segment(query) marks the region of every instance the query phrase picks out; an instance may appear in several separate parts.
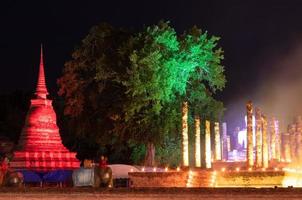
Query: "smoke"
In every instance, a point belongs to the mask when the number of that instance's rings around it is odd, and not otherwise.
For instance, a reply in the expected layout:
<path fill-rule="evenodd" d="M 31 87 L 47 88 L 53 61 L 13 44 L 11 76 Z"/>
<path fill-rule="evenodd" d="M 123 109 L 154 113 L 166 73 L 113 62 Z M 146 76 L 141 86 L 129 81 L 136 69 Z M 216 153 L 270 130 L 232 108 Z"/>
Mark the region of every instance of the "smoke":
<path fill-rule="evenodd" d="M 276 117 L 280 123 L 280 127 L 282 131 L 286 131 L 288 124 L 293 122 L 294 118 L 298 115 L 302 115 L 302 45 L 302 41 L 301 43 L 289 45 L 288 48 L 285 48 L 280 51 L 275 53 L 269 60 L 266 64 L 261 66 L 260 75 L 260 81 L 255 91 L 255 96 L 256 102 L 263 112 L 265 114 L 269 117 Z"/>
<path fill-rule="evenodd" d="M 236 126 L 244 127 L 244 117 L 246 113 L 245 105 L 248 100 L 252 100 L 254 107 L 259 107 L 264 115 L 265 115 L 270 119 L 274 117 L 279 120 L 280 128 L 282 132 L 287 130 L 287 125 L 292 122 L 297 115 L 302 115 L 302 41 L 292 41 L 285 41 L 286 44 L 275 45 L 275 47 L 268 48 L 256 53 L 258 53 L 257 59 L 246 66 L 256 68 L 257 73 L 249 78 L 252 86 L 248 86 L 243 92 L 239 91 L 235 100 L 227 105 L 227 110 L 225 118 L 229 125 L 229 134 L 232 134 Z"/>

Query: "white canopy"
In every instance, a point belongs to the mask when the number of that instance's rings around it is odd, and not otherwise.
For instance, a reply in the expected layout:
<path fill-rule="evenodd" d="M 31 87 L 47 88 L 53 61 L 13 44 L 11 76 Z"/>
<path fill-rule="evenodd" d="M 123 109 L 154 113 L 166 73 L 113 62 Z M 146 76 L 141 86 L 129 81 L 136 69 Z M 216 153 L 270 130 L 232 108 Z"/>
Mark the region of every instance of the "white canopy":
<path fill-rule="evenodd" d="M 112 169 L 112 173 L 113 179 L 120 178 L 128 178 L 128 172 L 139 172 L 139 169 L 134 166 L 122 164 L 114 164 L 110 165 L 107 165 Z"/>

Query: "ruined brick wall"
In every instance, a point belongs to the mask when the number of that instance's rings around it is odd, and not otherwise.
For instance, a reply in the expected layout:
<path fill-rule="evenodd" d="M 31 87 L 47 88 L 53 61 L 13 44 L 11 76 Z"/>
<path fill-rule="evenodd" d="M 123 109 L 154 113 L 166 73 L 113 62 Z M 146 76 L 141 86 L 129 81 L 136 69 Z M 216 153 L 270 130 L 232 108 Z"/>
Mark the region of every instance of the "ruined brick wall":
<path fill-rule="evenodd" d="M 216 186 L 219 187 L 272 187 L 276 186 L 281 187 L 285 175 L 283 171 L 279 171 L 273 172 L 275 171 L 267 172 L 261 172 L 257 171 L 259 172 L 219 172 L 217 175 Z"/>
<path fill-rule="evenodd" d="M 188 172 L 130 172 L 129 175 L 131 187 L 186 187 L 186 185 L 188 177 Z"/>
<path fill-rule="evenodd" d="M 282 187 L 282 183 L 285 177 L 285 172 L 281 171 L 264 171 L 266 172 L 258 171 L 254 171 L 250 172 L 246 171 L 241 171 L 237 172 L 235 171 L 227 172 L 229 171 L 221 172 L 217 171 L 214 182 L 213 181 L 213 186 L 218 187 L 276 187 Z M 189 172 L 180 172 L 135 172 L 129 173 L 131 183 L 131 187 L 187 187 Z M 209 178 L 204 177 L 210 174 L 203 171 L 193 179 L 190 187 L 208 187 L 204 184 L 200 184 Z"/>

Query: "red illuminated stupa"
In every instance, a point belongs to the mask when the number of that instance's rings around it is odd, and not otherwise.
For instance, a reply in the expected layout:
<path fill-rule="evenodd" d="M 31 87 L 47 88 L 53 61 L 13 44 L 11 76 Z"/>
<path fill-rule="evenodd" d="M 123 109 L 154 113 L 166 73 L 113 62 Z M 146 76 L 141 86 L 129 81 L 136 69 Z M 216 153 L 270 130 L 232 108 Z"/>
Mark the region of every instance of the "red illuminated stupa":
<path fill-rule="evenodd" d="M 10 165 L 15 169 L 24 169 L 36 171 L 48 171 L 62 169 L 71 169 L 78 168 L 80 164 L 76 157 L 76 153 L 69 151 L 62 143 L 58 127 L 56 123 L 56 114 L 52 106 L 52 101 L 47 98 L 48 92 L 46 86 L 44 70 L 42 46 L 41 48 L 41 54 L 38 80 L 35 94 L 35 98 L 31 100 L 30 108 L 27 114 L 25 124 L 22 130 L 16 150 L 14 153 L 14 157 Z"/>

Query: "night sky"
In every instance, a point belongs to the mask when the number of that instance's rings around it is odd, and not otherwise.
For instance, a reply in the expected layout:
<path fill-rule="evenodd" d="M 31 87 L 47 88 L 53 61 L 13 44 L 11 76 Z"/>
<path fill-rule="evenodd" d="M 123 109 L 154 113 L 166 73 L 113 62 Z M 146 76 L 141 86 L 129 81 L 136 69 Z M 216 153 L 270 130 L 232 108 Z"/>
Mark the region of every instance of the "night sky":
<path fill-rule="evenodd" d="M 138 29 L 145 25 L 157 23 L 160 19 L 169 20 L 179 33 L 195 25 L 211 34 L 222 37 L 219 45 L 225 50 L 225 58 L 224 62 L 227 80 L 226 88 L 216 96 L 224 102 L 227 109 L 225 119 L 232 127 L 238 124 L 245 111 L 245 101 L 251 99 L 271 115 L 275 114 L 281 118 L 282 111 L 274 113 L 274 108 L 292 103 L 282 99 L 280 104 L 272 106 L 274 99 L 266 92 L 280 83 L 274 80 L 300 80 L 302 70 L 302 52 L 300 46 L 302 35 L 302 1 L 283 1 L 269 0 L 250 3 L 241 0 L 235 1 L 206 1 L 198 0 L 168 1 L 164 0 L 134 1 L 62 1 L 26 1 L 2 0 L 0 6 L 0 93 L 9 93 L 15 90 L 32 91 L 36 81 L 38 70 L 40 43 L 43 42 L 47 82 L 51 95 L 55 95 L 57 90 L 56 80 L 61 74 L 64 62 L 70 59 L 71 52 L 79 44 L 92 26 L 101 22 L 107 22 L 115 26 Z M 296 107 L 291 109 L 301 112 Z M 296 96 L 295 100 L 301 96 Z M 286 87 L 282 88 L 287 91 Z"/>

